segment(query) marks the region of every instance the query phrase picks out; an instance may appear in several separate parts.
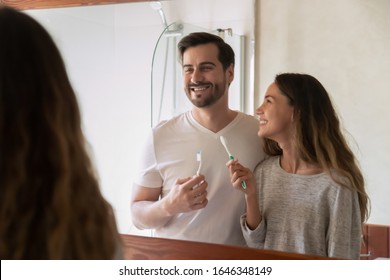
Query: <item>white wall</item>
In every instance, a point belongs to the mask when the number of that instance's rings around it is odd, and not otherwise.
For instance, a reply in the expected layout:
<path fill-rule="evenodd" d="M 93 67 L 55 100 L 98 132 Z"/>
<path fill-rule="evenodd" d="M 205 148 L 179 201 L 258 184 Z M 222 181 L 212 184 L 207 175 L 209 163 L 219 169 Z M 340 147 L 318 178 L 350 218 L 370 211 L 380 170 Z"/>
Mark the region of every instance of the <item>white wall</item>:
<path fill-rule="evenodd" d="M 259 104 L 267 87 L 277 73 L 284 72 L 303 72 L 311 74 L 320 80 L 331 95 L 342 119 L 345 128 L 350 135 L 351 143 L 361 164 L 372 205 L 372 211 L 368 222 L 378 224 L 390 224 L 390 88 L 390 0 L 327 0 L 259 0 L 257 8 L 256 37 L 256 79 L 255 88 L 257 99 L 255 103 Z"/>
<path fill-rule="evenodd" d="M 156 12 L 144 3 L 83 7 L 26 11 L 37 19 L 49 30 L 56 41 L 63 55 L 71 81 L 77 93 L 81 108 L 85 134 L 91 145 L 95 165 L 100 177 L 101 188 L 104 195 L 114 208 L 120 232 L 129 232 L 131 228 L 129 204 L 132 177 L 136 168 L 140 147 L 150 123 L 150 71 L 151 59 L 156 39 L 161 31 L 161 21 Z"/>
<path fill-rule="evenodd" d="M 114 208 L 120 233 L 150 234 L 146 231 L 139 232 L 131 224 L 129 201 L 131 192 L 132 179 L 137 168 L 139 152 L 150 125 L 150 86 L 151 67 L 153 51 L 158 38 L 164 27 L 157 11 L 152 9 L 148 3 L 132 3 L 126 4 L 93 6 L 83 7 L 25 11 L 44 25 L 54 38 L 63 55 L 71 81 L 77 93 L 82 112 L 82 117 L 85 134 L 91 145 L 95 164 L 100 177 L 101 188 L 104 195 Z M 253 35 L 253 0 L 180 0 L 176 1 L 163 1 L 163 7 L 169 24 L 176 21 L 194 24 L 212 30 L 231 27 L 236 34 L 249 36 Z"/>

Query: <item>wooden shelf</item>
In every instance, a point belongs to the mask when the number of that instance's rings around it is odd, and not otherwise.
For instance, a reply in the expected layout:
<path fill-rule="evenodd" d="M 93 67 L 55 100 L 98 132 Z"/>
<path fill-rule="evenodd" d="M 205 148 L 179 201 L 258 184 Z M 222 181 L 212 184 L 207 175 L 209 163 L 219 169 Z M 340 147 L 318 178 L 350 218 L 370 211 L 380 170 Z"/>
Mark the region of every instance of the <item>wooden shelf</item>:
<path fill-rule="evenodd" d="M 124 247 L 124 258 L 130 260 L 320 260 L 331 259 L 324 257 L 282 252 L 267 250 L 260 250 L 252 248 L 216 244 L 188 241 L 149 237 L 130 235 L 121 235 Z"/>
<path fill-rule="evenodd" d="M 365 224 L 363 227 L 363 236 L 361 252 L 361 260 L 370 260 L 378 258 L 390 258 L 390 227 L 385 225 Z"/>
<path fill-rule="evenodd" d="M 95 5 L 116 4 L 122 3 L 141 2 L 151 2 L 146 0 L 93 0 L 95 1 L 87 0 L 0 0 L 0 3 L 22 10 L 29 9 L 34 9 L 57 8 L 67 7 L 84 6 Z"/>

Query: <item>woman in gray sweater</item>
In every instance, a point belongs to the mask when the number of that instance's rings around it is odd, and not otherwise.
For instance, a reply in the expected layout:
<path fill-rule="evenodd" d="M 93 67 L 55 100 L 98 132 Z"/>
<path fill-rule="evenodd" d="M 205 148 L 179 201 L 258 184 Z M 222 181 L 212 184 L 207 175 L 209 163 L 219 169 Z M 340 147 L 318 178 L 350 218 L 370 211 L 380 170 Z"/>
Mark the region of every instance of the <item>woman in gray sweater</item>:
<path fill-rule="evenodd" d="M 284 73 L 277 75 L 274 82 L 268 87 L 263 104 L 255 111 L 260 120 L 259 135 L 265 142 L 264 149 L 269 158 L 259 164 L 253 173 L 235 160 L 227 162 L 234 188 L 239 189 L 245 193 L 246 205 L 246 212 L 241 218 L 241 226 L 248 246 L 257 248 L 349 259 L 359 259 L 361 228 L 368 215 L 368 197 L 365 190 L 363 177 L 355 157 L 341 132 L 339 120 L 327 92 L 318 80 L 307 74 Z M 246 180 L 247 188 L 243 189 L 240 184 Z"/>

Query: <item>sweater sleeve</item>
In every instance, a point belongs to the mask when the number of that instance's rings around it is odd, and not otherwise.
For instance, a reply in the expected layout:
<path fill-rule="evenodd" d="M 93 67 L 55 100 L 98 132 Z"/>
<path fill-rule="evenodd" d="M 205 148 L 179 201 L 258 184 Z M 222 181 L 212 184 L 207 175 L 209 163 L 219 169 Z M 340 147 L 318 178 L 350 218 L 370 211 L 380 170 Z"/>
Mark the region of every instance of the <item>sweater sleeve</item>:
<path fill-rule="evenodd" d="M 246 221 L 246 214 L 243 214 L 240 219 L 241 228 L 243 233 L 243 235 L 248 246 L 249 247 L 257 248 L 259 249 L 263 249 L 264 247 L 264 242 L 265 238 L 266 228 L 264 220 L 262 220 L 256 229 L 252 230 L 248 228 Z"/>
<path fill-rule="evenodd" d="M 327 234 L 327 253 L 329 257 L 348 259 L 359 259 L 360 255 L 361 239 L 361 224 L 360 211 L 357 193 L 344 187 L 339 187 L 334 199 L 330 215 L 330 219 Z"/>

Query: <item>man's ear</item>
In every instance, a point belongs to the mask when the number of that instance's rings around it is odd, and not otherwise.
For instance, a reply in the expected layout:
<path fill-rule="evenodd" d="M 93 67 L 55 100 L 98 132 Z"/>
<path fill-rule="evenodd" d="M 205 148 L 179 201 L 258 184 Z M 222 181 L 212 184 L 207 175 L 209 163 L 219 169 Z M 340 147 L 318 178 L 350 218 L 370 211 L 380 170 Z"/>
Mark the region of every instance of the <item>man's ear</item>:
<path fill-rule="evenodd" d="M 234 79 L 234 66 L 232 63 L 226 70 L 227 79 L 229 86 L 231 83 Z"/>

